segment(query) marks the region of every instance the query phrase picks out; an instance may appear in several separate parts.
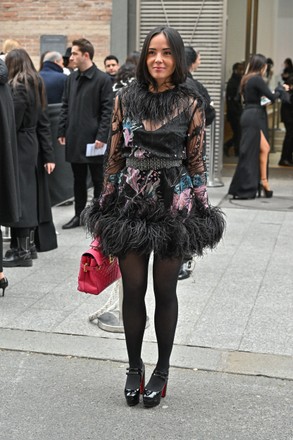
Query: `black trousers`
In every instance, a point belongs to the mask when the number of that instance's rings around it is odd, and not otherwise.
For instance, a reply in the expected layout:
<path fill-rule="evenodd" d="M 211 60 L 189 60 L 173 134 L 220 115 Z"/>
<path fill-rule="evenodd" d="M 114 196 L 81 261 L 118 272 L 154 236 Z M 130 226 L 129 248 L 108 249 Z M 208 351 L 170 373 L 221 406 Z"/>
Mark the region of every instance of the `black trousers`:
<path fill-rule="evenodd" d="M 232 138 L 226 142 L 226 146 L 230 147 L 231 146 L 233 145 L 235 150 L 235 154 L 238 155 L 239 153 L 239 149 L 241 133 L 240 118 L 236 117 L 231 117 L 230 115 L 229 119 L 229 123 L 231 127 L 233 134 Z"/>
<path fill-rule="evenodd" d="M 103 163 L 91 163 L 85 164 L 75 163 L 71 163 L 74 179 L 74 186 L 75 208 L 75 215 L 80 216 L 87 203 L 87 173 L 89 168 L 91 175 L 93 185 L 94 189 L 94 198 L 98 198 L 101 192 L 103 184 Z"/>
<path fill-rule="evenodd" d="M 281 158 L 280 160 L 287 160 L 291 162 L 293 158 L 293 125 L 292 123 L 284 122 L 285 127 L 286 131 L 285 137 L 283 143 Z"/>

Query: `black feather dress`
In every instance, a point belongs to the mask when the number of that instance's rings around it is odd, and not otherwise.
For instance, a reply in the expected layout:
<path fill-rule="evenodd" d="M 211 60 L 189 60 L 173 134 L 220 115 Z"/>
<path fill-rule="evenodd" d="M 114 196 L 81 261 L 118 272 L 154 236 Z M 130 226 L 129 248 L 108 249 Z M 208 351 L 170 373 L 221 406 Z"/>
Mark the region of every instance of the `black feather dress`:
<path fill-rule="evenodd" d="M 142 254 L 153 252 L 161 258 L 183 257 L 191 254 L 202 255 L 205 248 L 214 248 L 222 237 L 225 225 L 223 214 L 218 208 L 209 205 L 206 188 L 206 169 L 203 144 L 204 140 L 204 111 L 198 98 L 187 85 L 181 85 L 163 92 L 153 93 L 145 86 L 133 81 L 127 89 L 122 89 L 116 97 L 112 120 L 112 128 L 107 150 L 105 165 L 105 179 L 103 191 L 99 199 L 92 202 L 84 211 L 83 218 L 88 229 L 94 237 L 99 237 L 102 249 L 105 255 L 123 256 L 130 250 Z M 125 164 L 128 158 L 144 159 L 155 158 L 162 160 L 176 160 L 180 164 L 166 168 L 142 170 Z"/>

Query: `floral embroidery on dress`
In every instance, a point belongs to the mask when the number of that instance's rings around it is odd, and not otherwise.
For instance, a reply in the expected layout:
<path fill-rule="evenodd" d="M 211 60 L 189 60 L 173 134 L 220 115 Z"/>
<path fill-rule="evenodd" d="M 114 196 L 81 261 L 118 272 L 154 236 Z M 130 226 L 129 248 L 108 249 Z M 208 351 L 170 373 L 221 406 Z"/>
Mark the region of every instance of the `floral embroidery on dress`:
<path fill-rule="evenodd" d="M 129 93 L 129 106 L 133 102 L 143 102 L 143 112 L 134 122 L 131 115 L 122 115 L 125 110 L 123 96 L 116 97 L 112 121 L 112 131 L 108 147 L 105 170 L 104 187 L 98 203 L 89 208 L 90 230 L 102 240 L 103 251 L 107 255 L 123 256 L 128 250 L 134 250 L 139 253 L 149 253 L 153 251 L 164 258 L 168 256 L 180 256 L 194 254 L 201 255 L 206 247 L 213 248 L 222 236 L 224 225 L 222 214 L 209 205 L 206 187 L 206 160 L 204 152 L 204 113 L 196 99 L 190 98 L 185 90 L 170 91 L 160 97 L 146 91 L 139 101 L 136 96 L 136 86 L 132 83 L 124 93 Z M 147 158 L 177 162 L 175 166 L 143 170 L 127 165 L 127 159 L 133 157 L 141 159 Z M 170 116 L 170 106 L 163 101 L 170 99 L 174 110 Z M 151 116 L 157 111 L 159 116 L 156 120 Z M 164 110 L 157 110 L 162 103 Z M 138 116 L 134 111 L 133 119 Z M 149 119 L 146 114 L 148 107 Z M 169 116 L 164 118 L 164 112 Z"/>

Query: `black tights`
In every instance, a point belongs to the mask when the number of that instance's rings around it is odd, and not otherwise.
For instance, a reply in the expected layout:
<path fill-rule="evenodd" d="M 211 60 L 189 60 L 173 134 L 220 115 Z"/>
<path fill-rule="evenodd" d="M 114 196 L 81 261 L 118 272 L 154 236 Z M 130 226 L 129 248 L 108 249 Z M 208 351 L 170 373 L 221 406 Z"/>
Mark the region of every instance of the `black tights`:
<path fill-rule="evenodd" d="M 135 253 L 130 253 L 119 260 L 123 283 L 123 318 L 125 335 L 130 367 L 137 368 L 141 366 L 141 353 L 143 337 L 146 323 L 146 314 L 145 297 L 147 286 L 149 255 L 138 255 Z M 156 368 L 161 371 L 168 371 L 170 357 L 173 345 L 178 315 L 178 304 L 176 290 L 178 275 L 182 261 L 181 259 L 160 259 L 154 255 L 153 274 L 154 290 L 156 303 L 155 310 L 155 327 L 158 346 L 158 360 Z"/>

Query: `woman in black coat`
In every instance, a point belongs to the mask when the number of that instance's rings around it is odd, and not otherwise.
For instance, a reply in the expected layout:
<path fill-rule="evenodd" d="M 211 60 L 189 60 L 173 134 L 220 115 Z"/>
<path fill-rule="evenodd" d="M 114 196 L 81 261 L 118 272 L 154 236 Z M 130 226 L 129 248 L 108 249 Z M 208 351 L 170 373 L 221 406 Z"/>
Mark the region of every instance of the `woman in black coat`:
<path fill-rule="evenodd" d="M 273 102 L 278 98 L 285 98 L 286 92 L 282 87 L 277 87 L 274 94 L 270 91 L 263 78 L 267 66 L 265 57 L 259 53 L 252 56 L 245 74 L 241 80 L 240 89 L 244 99 L 244 109 L 240 119 L 241 129 L 241 138 L 239 152 L 239 161 L 228 192 L 235 198 L 244 199 L 252 199 L 263 192 L 264 196 L 268 198 L 273 196 L 273 191 L 269 188 L 268 178 L 268 159 L 270 148 L 268 140 L 268 125 L 266 109 L 263 100 L 264 96 L 269 101 Z"/>
<path fill-rule="evenodd" d="M 13 102 L 10 89 L 7 84 L 8 80 L 8 71 L 4 61 L 0 60 L 0 140 L 0 198 L 1 202 L 0 217 L 0 225 L 6 225 L 9 223 L 18 221 L 20 214 L 19 196 L 18 173 L 17 147 L 16 138 L 16 133 Z M 3 272 L 3 251 L 2 232 L 0 228 L 0 287 L 3 297 L 6 288 L 8 285 L 8 281 Z"/>
<path fill-rule="evenodd" d="M 290 58 L 286 58 L 284 61 L 284 68 L 281 75 L 282 79 L 283 80 L 286 85 L 288 80 L 289 76 L 293 74 L 293 66 L 292 59 Z"/>
<path fill-rule="evenodd" d="M 10 224 L 12 241 L 11 248 L 7 253 L 3 261 L 3 267 L 15 267 L 19 266 L 26 267 L 32 265 L 32 257 L 37 257 L 30 252 L 35 253 L 34 240 L 34 231 L 40 223 L 40 206 L 38 198 L 41 187 L 39 181 L 40 165 L 38 166 L 39 155 L 42 155 L 42 168 L 49 174 L 54 170 L 55 164 L 50 132 L 49 122 L 45 112 L 46 102 L 43 83 L 35 69 L 29 56 L 24 49 L 15 49 L 10 51 L 5 60 L 8 69 L 9 81 L 13 96 L 17 136 L 21 213 L 19 220 Z"/>
<path fill-rule="evenodd" d="M 293 73 L 287 78 L 286 83 L 289 87 L 288 96 L 288 102 L 283 102 L 281 108 L 281 120 L 284 124 L 286 132 L 285 137 L 283 143 L 281 157 L 279 162 L 279 166 L 288 166 L 293 167 Z"/>

